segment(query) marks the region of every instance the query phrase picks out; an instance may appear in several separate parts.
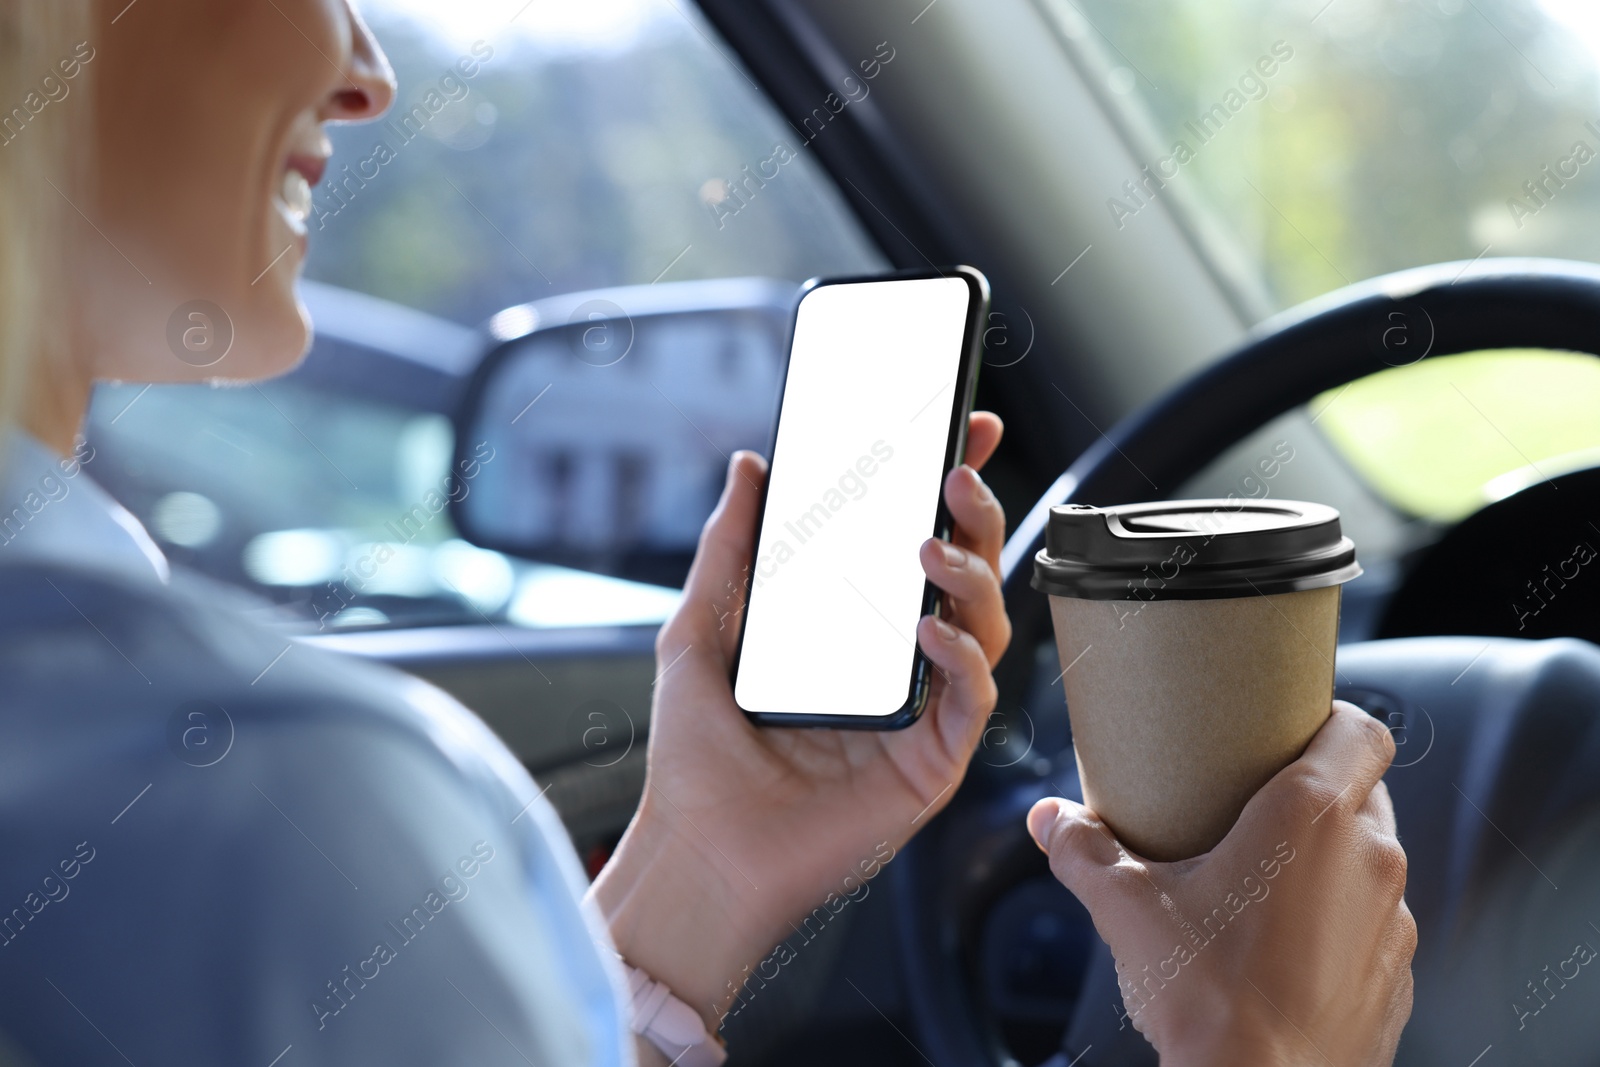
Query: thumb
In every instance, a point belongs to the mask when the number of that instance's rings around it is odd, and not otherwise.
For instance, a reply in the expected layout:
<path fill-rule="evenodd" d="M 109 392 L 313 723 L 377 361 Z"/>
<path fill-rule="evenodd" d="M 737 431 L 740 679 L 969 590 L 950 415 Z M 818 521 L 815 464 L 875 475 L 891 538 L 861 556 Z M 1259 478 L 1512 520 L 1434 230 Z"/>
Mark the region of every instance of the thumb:
<path fill-rule="evenodd" d="M 766 472 L 766 462 L 754 452 L 738 451 L 731 457 L 723 494 L 703 529 L 679 606 L 663 628 L 657 649 L 720 649 L 724 662 L 732 656 L 747 596 L 748 573 L 754 554 L 755 529 Z"/>
<path fill-rule="evenodd" d="M 1152 878 L 1148 863 L 1122 846 L 1105 823 L 1085 806 L 1064 798 L 1052 797 L 1038 801 L 1029 812 L 1027 821 L 1029 832 L 1049 857 L 1051 872 L 1086 907 L 1103 937 L 1114 946 L 1112 931 L 1125 930 L 1164 914 L 1163 893 Z"/>

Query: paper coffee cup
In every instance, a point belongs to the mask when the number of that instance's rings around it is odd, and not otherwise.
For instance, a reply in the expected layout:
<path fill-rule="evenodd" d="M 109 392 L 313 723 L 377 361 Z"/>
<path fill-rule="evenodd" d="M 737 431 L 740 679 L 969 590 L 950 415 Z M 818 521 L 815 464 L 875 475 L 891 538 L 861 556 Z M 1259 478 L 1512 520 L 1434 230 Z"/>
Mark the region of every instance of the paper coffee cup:
<path fill-rule="evenodd" d="M 1161 862 L 1209 852 L 1226 834 L 1251 796 L 1277 772 L 1298 757 L 1331 712 L 1341 584 L 1361 574 L 1352 541 L 1342 535 L 1338 512 L 1328 506 L 1292 501 L 1191 500 L 1097 508 L 1076 504 L 1051 509 L 1044 548 L 1036 555 L 1033 586 L 1049 595 L 1084 800 L 1132 851 Z"/>

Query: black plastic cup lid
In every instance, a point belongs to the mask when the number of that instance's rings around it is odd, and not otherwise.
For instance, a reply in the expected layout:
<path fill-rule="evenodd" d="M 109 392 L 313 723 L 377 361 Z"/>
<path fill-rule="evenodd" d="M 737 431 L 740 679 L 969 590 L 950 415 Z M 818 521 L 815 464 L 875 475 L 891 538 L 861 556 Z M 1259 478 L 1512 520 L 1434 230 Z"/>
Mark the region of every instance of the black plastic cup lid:
<path fill-rule="evenodd" d="M 1078 504 L 1052 507 L 1046 530 L 1046 546 L 1035 558 L 1032 587 L 1050 595 L 1094 600 L 1215 599 L 1276 594 L 1334 586 L 1361 575 L 1353 542 L 1342 534 L 1338 510 L 1325 505 L 1288 500 L 1252 501 L 1209 499 L 1136 504 L 1105 508 Z"/>

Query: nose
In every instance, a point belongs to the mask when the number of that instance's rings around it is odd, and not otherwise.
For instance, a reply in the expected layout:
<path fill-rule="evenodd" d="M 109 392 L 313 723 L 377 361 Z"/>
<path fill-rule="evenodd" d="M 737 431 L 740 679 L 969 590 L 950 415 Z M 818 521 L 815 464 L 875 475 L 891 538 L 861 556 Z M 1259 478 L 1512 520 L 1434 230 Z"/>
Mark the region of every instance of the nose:
<path fill-rule="evenodd" d="M 324 110 L 323 121 L 364 121 L 378 117 L 388 110 L 394 101 L 397 90 L 394 74 L 385 54 L 350 0 L 345 5 L 350 24 L 352 45 L 350 58 L 345 70 L 346 82 L 335 90 Z"/>

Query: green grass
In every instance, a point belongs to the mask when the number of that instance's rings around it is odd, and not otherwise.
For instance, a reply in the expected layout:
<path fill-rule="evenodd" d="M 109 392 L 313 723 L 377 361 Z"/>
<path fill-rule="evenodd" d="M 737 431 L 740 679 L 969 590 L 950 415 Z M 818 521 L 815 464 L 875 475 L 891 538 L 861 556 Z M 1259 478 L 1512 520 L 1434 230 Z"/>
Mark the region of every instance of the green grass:
<path fill-rule="evenodd" d="M 1406 512 L 1443 521 L 1459 520 L 1518 483 L 1535 481 L 1573 467 L 1600 464 L 1600 359 L 1572 353 L 1537 350 L 1503 350 L 1442 357 L 1379 373 L 1318 397 L 1309 407 L 1313 416 L 1352 465 L 1384 497 Z"/>

